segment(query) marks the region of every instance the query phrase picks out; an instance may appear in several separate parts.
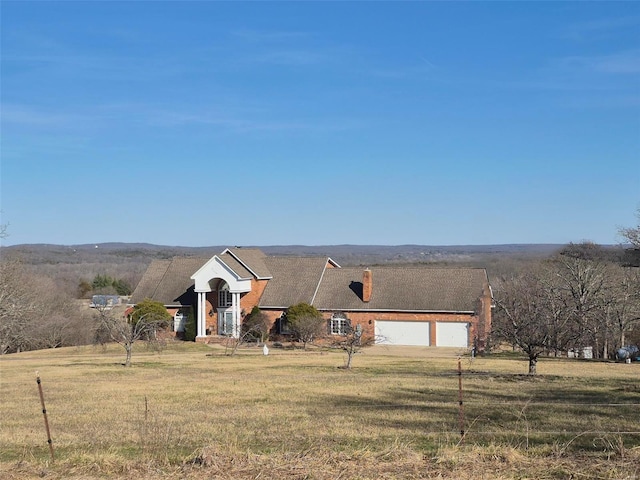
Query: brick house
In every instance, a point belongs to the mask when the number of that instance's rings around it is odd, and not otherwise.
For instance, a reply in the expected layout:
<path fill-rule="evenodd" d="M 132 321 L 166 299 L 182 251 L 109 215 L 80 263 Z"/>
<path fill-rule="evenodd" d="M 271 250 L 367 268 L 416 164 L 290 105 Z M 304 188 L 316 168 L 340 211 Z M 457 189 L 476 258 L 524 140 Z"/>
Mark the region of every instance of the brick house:
<path fill-rule="evenodd" d="M 280 321 L 289 306 L 303 302 L 314 305 L 327 320 L 328 334 L 342 335 L 348 320 L 352 326 L 360 325 L 365 335 L 375 335 L 381 343 L 401 345 L 445 346 L 469 348 L 474 345 L 483 350 L 490 331 L 492 296 L 486 270 L 478 268 L 434 268 L 426 266 L 383 266 L 365 269 L 358 267 L 342 267 L 328 257 L 268 256 L 258 249 L 246 248 L 232 248 L 210 258 L 176 257 L 170 260 L 156 260 L 151 263 L 129 301 L 134 304 L 148 298 L 162 302 L 174 317 L 173 331 L 182 332 L 188 313 L 193 312 L 197 325 L 197 341 L 207 342 L 222 336 L 238 337 L 244 317 L 257 305 L 267 315 L 277 333 L 286 335 L 286 324 Z"/>

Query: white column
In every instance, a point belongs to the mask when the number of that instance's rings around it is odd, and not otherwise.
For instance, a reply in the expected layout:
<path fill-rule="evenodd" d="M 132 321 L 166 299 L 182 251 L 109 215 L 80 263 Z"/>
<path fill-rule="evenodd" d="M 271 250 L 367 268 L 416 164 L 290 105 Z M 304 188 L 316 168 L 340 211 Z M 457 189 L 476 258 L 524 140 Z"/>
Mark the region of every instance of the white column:
<path fill-rule="evenodd" d="M 239 293 L 232 292 L 232 307 L 234 327 L 233 330 L 233 335 L 235 338 L 239 338 L 240 334 L 239 310 Z"/>
<path fill-rule="evenodd" d="M 206 337 L 206 292 L 198 292 L 198 309 L 197 332 L 197 337 Z"/>

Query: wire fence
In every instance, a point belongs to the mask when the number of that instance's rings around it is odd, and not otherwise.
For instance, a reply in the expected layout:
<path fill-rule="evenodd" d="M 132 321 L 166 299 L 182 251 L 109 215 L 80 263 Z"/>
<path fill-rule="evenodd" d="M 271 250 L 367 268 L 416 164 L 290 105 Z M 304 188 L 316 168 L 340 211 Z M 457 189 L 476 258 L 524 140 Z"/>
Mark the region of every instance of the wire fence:
<path fill-rule="evenodd" d="M 423 396 L 436 395 L 441 398 L 437 400 L 421 399 L 410 402 L 397 398 L 388 402 L 343 401 L 339 406 L 347 410 L 351 408 L 361 411 L 378 410 L 382 413 L 397 410 L 429 414 L 430 410 L 439 409 L 439 415 L 432 421 L 428 418 L 420 422 L 422 426 L 421 434 L 450 437 L 457 435 L 462 439 L 490 436 L 497 437 L 524 435 L 528 437 L 549 437 L 627 436 L 634 445 L 640 446 L 640 393 L 628 392 L 628 396 L 633 397 L 632 401 L 596 401 L 566 399 L 542 400 L 533 398 L 525 392 L 508 392 L 504 395 L 515 397 L 508 400 L 482 399 L 477 397 L 491 397 L 495 394 L 475 390 L 471 392 L 466 390 L 466 381 L 487 378 L 488 372 L 464 371 L 459 360 L 456 371 L 433 373 L 432 377 L 452 377 L 451 388 L 427 393 Z M 606 394 L 614 396 L 615 391 Z M 450 419 L 442 421 L 443 417 Z M 457 382 L 452 381 L 457 377 Z"/>

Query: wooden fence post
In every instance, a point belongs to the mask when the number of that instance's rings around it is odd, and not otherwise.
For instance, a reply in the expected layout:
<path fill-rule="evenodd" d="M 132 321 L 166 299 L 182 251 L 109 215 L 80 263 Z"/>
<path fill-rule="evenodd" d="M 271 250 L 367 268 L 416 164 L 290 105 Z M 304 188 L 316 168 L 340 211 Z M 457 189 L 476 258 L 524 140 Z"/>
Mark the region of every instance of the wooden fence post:
<path fill-rule="evenodd" d="M 464 416 L 463 399 L 462 376 L 461 358 L 458 356 L 458 375 L 459 383 L 458 381 L 459 393 L 459 427 L 461 438 L 461 443 L 464 439 L 465 434 L 464 425 Z"/>
<path fill-rule="evenodd" d="M 54 451 L 50 431 L 47 414 L 41 382 L 39 372 L 36 371 L 37 382 L 42 409 L 47 437 L 47 441 L 49 445 L 50 452 L 52 463 L 54 460 Z"/>

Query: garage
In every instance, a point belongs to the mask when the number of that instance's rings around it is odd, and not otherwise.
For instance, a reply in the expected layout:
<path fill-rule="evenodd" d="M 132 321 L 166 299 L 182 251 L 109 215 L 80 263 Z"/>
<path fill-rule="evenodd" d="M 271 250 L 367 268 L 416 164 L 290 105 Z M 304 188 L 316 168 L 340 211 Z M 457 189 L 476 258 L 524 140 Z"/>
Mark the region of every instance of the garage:
<path fill-rule="evenodd" d="M 468 347 L 469 327 L 469 323 L 440 322 L 436 322 L 436 345 L 440 347 L 461 347 L 466 348 Z"/>
<path fill-rule="evenodd" d="M 376 320 L 375 325 L 376 343 L 380 344 L 393 345 L 422 346 L 430 346 L 429 322 L 390 321 Z"/>

